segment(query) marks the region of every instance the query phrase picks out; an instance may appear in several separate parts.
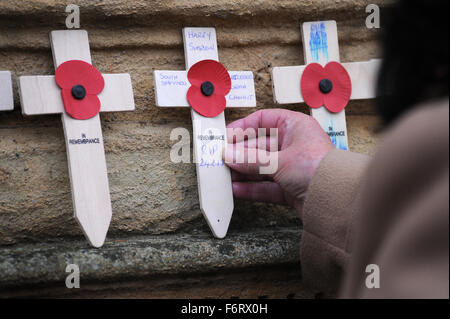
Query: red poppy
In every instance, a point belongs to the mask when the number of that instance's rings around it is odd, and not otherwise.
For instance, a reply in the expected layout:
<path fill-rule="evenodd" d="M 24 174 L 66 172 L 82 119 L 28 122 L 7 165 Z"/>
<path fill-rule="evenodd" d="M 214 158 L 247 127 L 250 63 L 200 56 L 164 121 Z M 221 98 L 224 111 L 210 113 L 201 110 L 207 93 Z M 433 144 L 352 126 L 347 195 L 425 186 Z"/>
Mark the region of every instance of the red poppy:
<path fill-rule="evenodd" d="M 193 109 L 200 114 L 206 117 L 214 117 L 222 113 L 226 106 L 226 100 L 225 96 L 231 91 L 231 79 L 228 72 L 224 66 L 215 60 L 202 60 L 191 67 L 188 72 L 188 79 L 191 84 L 187 94 L 187 100 Z"/>
<path fill-rule="evenodd" d="M 98 114 L 101 106 L 100 101 L 97 95 L 103 91 L 105 83 L 102 74 L 94 67 L 90 64 L 83 61 L 76 60 L 72 60 L 63 63 L 58 67 L 55 73 L 55 78 L 58 85 L 61 89 L 61 93 L 66 113 L 76 119 L 82 120 L 91 118 Z"/>
<path fill-rule="evenodd" d="M 339 62 L 330 62 L 324 67 L 317 63 L 312 63 L 307 66 L 302 74 L 301 83 L 301 93 L 306 104 L 312 108 L 318 108 L 324 105 L 330 112 L 337 113 L 343 110 L 346 106 L 350 98 L 352 90 L 352 86 L 350 77 L 345 68 Z"/>

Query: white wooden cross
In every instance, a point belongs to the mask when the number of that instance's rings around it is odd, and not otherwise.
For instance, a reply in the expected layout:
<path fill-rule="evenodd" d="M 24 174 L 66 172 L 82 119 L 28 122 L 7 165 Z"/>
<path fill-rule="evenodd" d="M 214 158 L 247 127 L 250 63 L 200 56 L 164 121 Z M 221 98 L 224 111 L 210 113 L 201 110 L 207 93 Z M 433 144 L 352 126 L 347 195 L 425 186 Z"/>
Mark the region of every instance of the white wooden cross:
<path fill-rule="evenodd" d="M 222 161 L 222 148 L 226 142 L 226 128 L 224 112 L 213 118 L 204 117 L 191 108 L 191 114 L 193 125 L 193 145 L 197 176 L 200 208 L 215 237 L 222 238 L 226 236 L 234 207 L 230 169 Z M 190 84 L 187 78 L 188 71 L 154 71 L 156 105 L 160 107 L 190 107 L 186 97 Z M 200 61 L 209 59 L 218 61 L 218 52 L 215 28 L 183 28 L 183 34 L 186 70 L 189 70 L 191 66 Z M 256 102 L 253 75 L 251 71 L 229 71 L 232 82 L 231 92 L 226 97 L 226 107 L 256 107 Z M 223 138 L 218 140 L 209 140 L 203 137 L 213 136 Z M 218 165 L 209 165 L 209 163 L 221 163 Z"/>
<path fill-rule="evenodd" d="M 321 21 L 317 22 L 304 22 L 301 29 L 302 33 L 305 62 L 307 64 L 315 62 L 324 66 L 331 61 L 340 62 L 337 30 L 336 21 Z M 274 99 L 276 103 L 283 104 L 299 103 L 304 102 L 300 89 L 300 83 L 301 77 L 306 65 L 300 66 L 274 67 L 272 70 L 272 78 Z M 375 97 L 375 84 L 377 75 L 381 60 L 375 59 L 365 62 L 343 63 L 344 68 L 346 69 L 351 79 L 352 85 L 352 93 L 350 99 L 367 99 Z M 318 121 L 321 126 L 330 137 L 337 148 L 348 150 L 348 140 L 345 113 L 345 109 L 338 113 L 331 113 L 324 107 L 318 108 L 311 108 L 311 115 Z"/>
<path fill-rule="evenodd" d="M 89 242 L 96 247 L 102 246 L 106 237 L 112 214 L 110 195 L 101 125 L 99 113 L 88 120 L 77 120 L 68 115 L 65 111 L 60 89 L 56 84 L 54 76 L 22 76 L 19 80 L 20 94 L 23 114 L 30 115 L 62 113 L 62 120 L 65 137 L 72 194 L 74 214 Z M 50 38 L 55 68 L 65 62 L 71 60 L 81 60 L 92 65 L 87 31 L 83 30 L 65 30 L 61 31 L 51 31 Z M 101 112 L 132 111 L 135 107 L 131 79 L 129 74 L 104 74 L 105 88 L 98 96 L 101 103 Z"/>
<path fill-rule="evenodd" d="M 0 111 L 7 111 L 12 110 L 14 109 L 13 94 L 11 75 L 12 74 L 8 71 L 0 71 Z"/>

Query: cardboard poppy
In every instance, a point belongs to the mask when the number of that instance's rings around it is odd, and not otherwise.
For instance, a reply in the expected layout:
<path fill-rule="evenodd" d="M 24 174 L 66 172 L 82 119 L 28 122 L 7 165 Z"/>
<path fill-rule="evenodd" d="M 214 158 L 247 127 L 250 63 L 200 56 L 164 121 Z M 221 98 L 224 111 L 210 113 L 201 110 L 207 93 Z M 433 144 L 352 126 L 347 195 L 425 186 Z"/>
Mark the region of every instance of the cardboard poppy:
<path fill-rule="evenodd" d="M 334 61 L 329 63 L 324 67 L 317 63 L 312 63 L 307 66 L 302 74 L 301 83 L 301 93 L 306 104 L 312 108 L 318 108 L 323 106 L 331 112 L 337 113 L 343 110 L 347 105 L 351 95 L 352 89 L 351 79 L 345 68 L 339 63 Z"/>
<path fill-rule="evenodd" d="M 102 74 L 94 67 L 90 64 L 83 61 L 76 60 L 72 60 L 63 63 L 58 67 L 55 73 L 55 78 L 58 85 L 61 89 L 61 93 L 66 113 L 75 119 L 84 120 L 94 117 L 100 111 L 101 105 L 100 101 L 97 95 L 103 91 L 105 84 Z"/>
<path fill-rule="evenodd" d="M 226 106 L 226 100 L 225 96 L 231 91 L 231 79 L 228 72 L 224 66 L 215 60 L 202 60 L 191 67 L 188 72 L 188 79 L 191 85 L 187 93 L 187 100 L 193 109 L 200 114 L 206 117 L 214 117 L 223 112 Z"/>

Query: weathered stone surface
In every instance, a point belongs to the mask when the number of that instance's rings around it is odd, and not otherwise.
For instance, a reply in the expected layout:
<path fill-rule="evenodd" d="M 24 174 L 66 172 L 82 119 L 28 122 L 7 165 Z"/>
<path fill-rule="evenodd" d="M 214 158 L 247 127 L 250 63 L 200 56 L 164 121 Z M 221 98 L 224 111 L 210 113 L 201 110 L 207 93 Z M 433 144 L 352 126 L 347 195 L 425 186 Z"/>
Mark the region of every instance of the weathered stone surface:
<path fill-rule="evenodd" d="M 0 287 L 17 286 L 25 284 L 37 284 L 57 282 L 64 283 L 67 275 L 65 271 L 68 264 L 78 264 L 80 269 L 80 278 L 86 281 L 105 281 L 131 279 L 137 277 L 146 277 L 158 275 L 170 275 L 197 272 L 218 272 L 228 269 L 238 269 L 250 266 L 268 266 L 299 262 L 299 251 L 300 231 L 286 228 L 272 231 L 259 231 L 244 233 L 240 232 L 230 233 L 224 240 L 216 240 L 206 235 L 178 235 L 148 236 L 144 238 L 132 238 L 111 240 L 101 249 L 92 248 L 84 241 L 69 241 L 44 244 L 18 245 L 10 248 L 6 247 L 0 249 Z"/>
<path fill-rule="evenodd" d="M 170 131 L 177 127 L 191 128 L 189 109 L 160 109 L 155 106 L 152 71 L 156 69 L 184 70 L 184 56 L 181 32 L 182 26 L 214 26 L 217 30 L 220 60 L 231 70 L 249 70 L 254 71 L 258 109 L 280 107 L 273 103 L 270 74 L 270 67 L 303 64 L 303 58 L 299 22 L 334 18 L 338 24 L 341 58 L 342 62 L 366 60 L 380 57 L 377 41 L 378 31 L 365 28 L 365 0 L 317 1 L 274 0 L 138 1 L 113 0 L 97 1 L 71 1 L 81 6 L 81 27 L 88 30 L 94 64 L 100 71 L 110 73 L 127 72 L 131 74 L 135 94 L 136 112 L 101 114 L 113 210 L 113 218 L 105 247 L 98 251 L 89 249 L 73 216 L 65 149 L 61 121 L 59 115 L 26 117 L 21 115 L 16 84 L 15 89 L 15 112 L 0 113 L 0 246 L 3 269 L 0 282 L 28 282 L 61 280 L 63 260 L 73 258 L 86 261 L 86 267 L 94 267 L 97 261 L 102 263 L 102 271 L 87 270 L 91 279 L 123 275 L 145 276 L 157 269 L 176 272 L 184 269 L 170 268 L 179 261 L 164 259 L 167 265 L 154 266 L 160 261 L 151 254 L 159 250 L 151 245 L 180 242 L 183 247 L 173 257 L 184 259 L 185 271 L 198 271 L 207 269 L 292 262 L 295 254 L 293 243 L 288 241 L 289 254 L 279 252 L 282 236 L 272 245 L 270 234 L 281 229 L 288 229 L 286 240 L 298 240 L 289 230 L 300 226 L 295 212 L 281 206 L 236 201 L 228 241 L 217 241 L 213 239 L 199 210 L 194 164 L 174 164 L 169 161 Z M 0 69 L 11 70 L 15 81 L 19 75 L 54 74 L 53 64 L 48 36 L 49 30 L 64 29 L 66 0 L 11 1 L 0 1 Z M 372 154 L 376 141 L 377 120 L 371 101 L 352 101 L 347 108 L 350 146 L 354 151 Z M 196 261 L 198 254 L 208 254 L 229 242 L 238 250 L 229 257 L 224 255 Z M 249 114 L 254 110 L 236 110 L 225 110 L 228 123 Z M 132 254 L 138 250 L 142 255 L 133 259 L 137 264 L 126 264 L 126 260 L 113 258 L 114 254 Z M 42 263 L 21 275 L 16 270 L 33 261 Z M 246 234 L 260 245 L 254 247 L 248 242 L 239 242 L 240 233 Z M 309 112 L 305 105 L 285 105 L 288 109 Z M 276 256 L 269 262 L 262 260 L 263 249 L 268 256 Z M 391 1 L 376 0 L 383 7 Z M 137 240 L 134 236 L 149 236 Z"/>
<path fill-rule="evenodd" d="M 197 231 L 209 233 L 198 206 L 197 184 L 194 164 L 175 164 L 170 161 L 169 156 L 171 142 L 169 136 L 172 124 L 147 126 L 131 123 L 118 123 L 112 126 L 104 122 L 105 143 L 113 209 L 114 213 L 110 229 L 109 237 L 144 234 L 181 233 Z M 81 231 L 72 216 L 71 194 L 68 176 L 65 148 L 61 126 L 58 122 L 56 127 L 48 128 L 37 127 L 4 129 L 3 132 L 15 137 L 0 142 L 1 161 L 0 166 L 1 175 L 0 212 L 1 217 L 0 226 L 2 243 L 11 243 L 23 241 L 38 241 L 44 239 L 81 236 Z M 229 230 L 247 230 L 271 227 L 282 227 L 298 225 L 296 213 L 288 209 L 273 205 L 253 204 L 236 200 L 236 209 Z M 376 121 L 373 117 L 357 116 L 349 116 L 349 132 L 352 146 L 358 151 L 366 152 L 373 143 L 371 127 L 375 126 Z"/>
<path fill-rule="evenodd" d="M 87 299 L 98 298 L 137 298 L 141 299 L 154 298 L 179 298 L 192 300 L 200 298 L 243 299 L 264 299 L 268 298 L 283 299 L 300 299 L 323 298 L 323 294 L 313 293 L 311 289 L 303 284 L 298 268 L 298 264 L 285 264 L 274 267 L 253 267 L 237 270 L 228 270 L 205 273 L 198 273 L 188 276 L 184 274 L 178 275 L 161 275 L 154 277 L 142 277 L 138 279 L 117 280 L 111 280 L 107 282 L 86 282 L 81 280 L 80 289 L 67 289 L 63 281 L 52 284 L 46 284 L 44 288 L 36 285 L 21 287 L 10 287 L 6 290 L 0 290 L 0 298 L 83 298 Z"/>

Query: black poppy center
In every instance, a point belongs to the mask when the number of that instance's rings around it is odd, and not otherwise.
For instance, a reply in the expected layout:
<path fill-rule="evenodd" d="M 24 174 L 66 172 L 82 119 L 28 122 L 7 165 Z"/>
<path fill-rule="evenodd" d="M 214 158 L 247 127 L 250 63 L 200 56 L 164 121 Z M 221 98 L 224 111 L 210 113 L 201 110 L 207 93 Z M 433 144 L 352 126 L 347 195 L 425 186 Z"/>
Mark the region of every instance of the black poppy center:
<path fill-rule="evenodd" d="M 206 81 L 202 83 L 201 87 L 201 91 L 203 95 L 207 96 L 211 96 L 214 92 L 214 86 L 211 82 L 207 81 Z"/>
<path fill-rule="evenodd" d="M 86 95 L 86 89 L 81 85 L 76 85 L 72 87 L 72 95 L 75 99 L 80 100 L 82 100 Z"/>
<path fill-rule="evenodd" d="M 328 79 L 322 79 L 319 84 L 319 88 L 322 93 L 327 94 L 332 91 L 333 86 L 332 82 Z"/>

